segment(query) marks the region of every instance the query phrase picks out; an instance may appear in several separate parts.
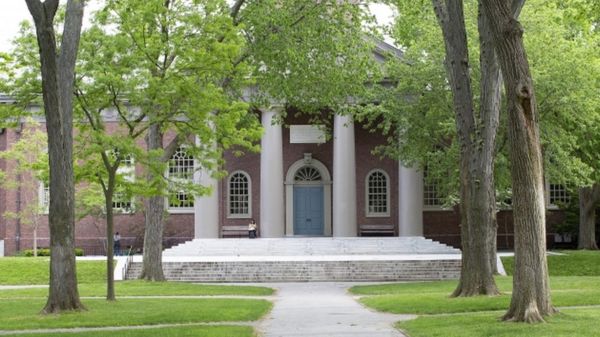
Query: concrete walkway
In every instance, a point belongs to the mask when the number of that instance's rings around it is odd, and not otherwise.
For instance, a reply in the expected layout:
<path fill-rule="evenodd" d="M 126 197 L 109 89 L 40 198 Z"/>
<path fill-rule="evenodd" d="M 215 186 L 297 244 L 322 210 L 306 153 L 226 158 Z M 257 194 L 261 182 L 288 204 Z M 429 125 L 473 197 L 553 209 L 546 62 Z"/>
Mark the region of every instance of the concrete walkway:
<path fill-rule="evenodd" d="M 288 283 L 266 284 L 261 285 L 277 289 L 272 312 L 258 324 L 258 330 L 261 337 L 290 337 L 294 336 L 303 337 L 402 337 L 405 336 L 393 327 L 394 323 L 401 320 L 412 319 L 414 315 L 395 315 L 375 312 L 364 307 L 359 303 L 347 292 L 348 288 L 354 285 L 350 283 Z"/>

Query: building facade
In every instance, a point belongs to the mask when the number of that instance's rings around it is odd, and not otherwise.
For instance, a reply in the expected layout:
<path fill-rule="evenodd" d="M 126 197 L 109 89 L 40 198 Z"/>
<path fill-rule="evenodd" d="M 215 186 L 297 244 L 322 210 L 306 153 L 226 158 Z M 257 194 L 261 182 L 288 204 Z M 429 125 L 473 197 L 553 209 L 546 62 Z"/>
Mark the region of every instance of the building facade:
<path fill-rule="evenodd" d="M 246 227 L 253 218 L 258 225 L 258 236 L 263 238 L 316 236 L 335 237 L 376 236 L 423 236 L 460 248 L 460 216 L 456 208 L 444 210 L 435 186 L 424 182 L 423 173 L 417 169 L 403 166 L 400 162 L 372 154 L 375 147 L 385 143 L 385 138 L 354 123 L 349 116 L 334 115 L 329 122 L 332 126 L 329 135 L 321 126 L 309 124 L 308 118 L 289 113 L 283 124 L 273 122 L 282 111 L 282 107 L 272 107 L 259 113 L 265 131 L 261 141 L 261 152 L 236 156 L 232 151 L 225 154 L 226 177 L 219 180 L 211 178 L 209 174 L 196 170 L 194 159 L 181 148 L 174 155 L 165 174 L 192 179 L 197 183 L 212 187 L 214 192 L 209 196 L 195 198 L 184 191 L 179 191 L 165 201 L 169 212 L 164 237 L 166 247 L 196 238 L 247 237 Z M 16 219 L 6 216 L 7 212 L 16 212 L 30 202 L 47 202 L 47 188 L 40 184 L 38 199 L 19 189 L 0 189 L 0 247 L 4 255 L 12 255 L 33 245 L 33 228 Z M 123 248 L 140 249 L 143 245 L 144 210 L 134 208 L 135 200 L 115 200 L 115 230 L 121 233 Z M 76 221 L 76 245 L 84 250 L 86 254 L 105 254 L 105 220 L 101 217 L 88 217 Z M 513 239 L 512 213 L 509 209 L 498 212 L 498 248 L 511 248 Z M 21 129 L 4 129 L 0 135 L 0 150 L 5 150 L 17 141 L 21 134 Z M 49 243 L 47 216 L 42 216 L 40 225 L 36 232 L 38 247 L 47 247 Z M 561 201 L 569 197 L 559 185 L 550 185 L 548 189 L 548 202 Z M 550 207 L 547 216 L 549 226 L 563 221 L 563 213 Z M 0 169 L 6 170 L 15 164 L 6 160 L 0 160 Z M 142 174 L 133 161 L 131 171 Z M 118 127 L 115 122 L 109 125 L 109 129 Z M 551 243 L 553 236 L 547 237 Z"/>

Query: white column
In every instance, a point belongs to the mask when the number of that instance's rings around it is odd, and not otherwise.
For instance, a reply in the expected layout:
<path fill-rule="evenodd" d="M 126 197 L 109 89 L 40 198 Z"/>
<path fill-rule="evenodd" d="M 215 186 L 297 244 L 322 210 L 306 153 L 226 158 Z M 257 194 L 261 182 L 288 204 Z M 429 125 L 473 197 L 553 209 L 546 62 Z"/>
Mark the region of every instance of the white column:
<path fill-rule="evenodd" d="M 202 169 L 200 170 L 196 170 L 194 174 L 194 182 L 208 188 L 212 191 L 209 195 L 200 196 L 196 196 L 194 202 L 194 231 L 194 238 L 219 238 L 219 198 L 218 183 L 217 179 L 213 178 L 208 170 Z M 196 142 L 199 142 L 198 138 L 196 138 Z"/>
<path fill-rule="evenodd" d="M 334 120 L 333 161 L 333 203 L 332 207 L 333 219 L 333 237 L 357 237 L 356 200 L 356 171 L 355 148 L 354 124 L 351 116 L 342 116 L 336 115 Z"/>
<path fill-rule="evenodd" d="M 199 176 L 197 180 L 201 185 L 211 189 L 211 194 L 194 198 L 194 202 L 195 238 L 219 238 L 219 220 L 218 216 L 219 212 L 219 198 L 218 183 L 216 179 L 212 178 L 208 172 L 203 170 L 195 173 Z"/>
<path fill-rule="evenodd" d="M 283 165 L 282 129 L 280 124 L 273 124 L 273 120 L 278 113 L 275 109 L 271 108 L 262 111 L 262 125 L 264 129 L 264 134 L 261 140 L 260 175 L 260 236 L 266 238 L 279 237 L 283 237 L 285 224 L 284 215 L 284 188 Z"/>
<path fill-rule="evenodd" d="M 423 236 L 423 175 L 422 171 L 412 168 L 405 167 L 399 164 L 399 236 Z"/>

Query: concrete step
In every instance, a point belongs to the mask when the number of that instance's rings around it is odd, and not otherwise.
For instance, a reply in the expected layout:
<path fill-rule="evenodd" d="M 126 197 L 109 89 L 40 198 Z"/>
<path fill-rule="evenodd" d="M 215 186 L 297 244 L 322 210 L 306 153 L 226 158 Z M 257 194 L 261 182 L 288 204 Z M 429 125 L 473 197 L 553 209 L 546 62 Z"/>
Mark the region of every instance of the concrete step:
<path fill-rule="evenodd" d="M 457 249 L 422 237 L 388 237 L 382 238 L 370 237 L 350 238 L 271 238 L 249 239 L 242 238 L 238 239 L 195 239 L 163 251 L 163 256 L 294 256 L 317 255 L 366 255 L 423 254 L 457 254 L 461 252 Z"/>
<path fill-rule="evenodd" d="M 163 261 L 163 268 L 167 279 L 173 281 L 198 282 L 295 282 L 318 281 L 405 281 L 428 280 L 457 279 L 460 275 L 460 257 L 456 258 L 443 257 L 439 259 L 386 259 L 380 256 L 381 260 L 374 260 L 364 257 L 352 259 L 328 260 L 295 260 L 291 261 L 283 257 L 278 259 L 274 258 L 257 261 L 236 261 L 231 259 L 222 261 Z M 133 262 L 130 267 L 126 279 L 136 279 L 141 272 L 141 262 Z"/>

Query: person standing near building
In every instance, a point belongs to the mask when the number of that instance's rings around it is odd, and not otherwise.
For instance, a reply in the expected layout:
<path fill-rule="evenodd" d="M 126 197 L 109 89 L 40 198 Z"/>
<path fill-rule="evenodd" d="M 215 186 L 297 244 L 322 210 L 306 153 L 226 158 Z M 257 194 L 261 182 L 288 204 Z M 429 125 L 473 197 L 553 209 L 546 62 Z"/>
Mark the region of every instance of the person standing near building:
<path fill-rule="evenodd" d="M 116 232 L 114 236 L 114 240 L 113 247 L 114 255 L 121 255 L 120 253 L 121 247 L 120 240 L 121 238 L 119 232 Z"/>

